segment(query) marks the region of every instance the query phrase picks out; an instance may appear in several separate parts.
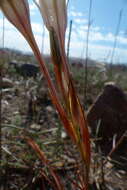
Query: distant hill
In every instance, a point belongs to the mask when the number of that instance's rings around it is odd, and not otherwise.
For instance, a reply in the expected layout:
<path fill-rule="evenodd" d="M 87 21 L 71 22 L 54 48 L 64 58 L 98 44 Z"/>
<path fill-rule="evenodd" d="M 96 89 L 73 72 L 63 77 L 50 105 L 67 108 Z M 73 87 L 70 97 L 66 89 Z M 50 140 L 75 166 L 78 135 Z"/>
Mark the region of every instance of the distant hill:
<path fill-rule="evenodd" d="M 5 59 L 6 57 L 7 62 L 10 61 L 14 60 L 22 62 L 27 63 L 27 62 L 35 64 L 37 63 L 36 59 L 32 53 L 25 53 L 21 51 L 13 49 L 6 48 L 4 49 L 0 48 L 0 58 L 4 55 Z M 89 69 L 89 67 L 96 68 L 104 68 L 108 69 L 110 68 L 110 64 L 105 62 L 104 64 L 104 62 L 100 62 L 95 60 L 93 60 L 89 58 L 88 60 L 87 58 L 87 65 Z M 83 59 L 74 57 L 70 57 L 69 59 L 69 63 L 73 65 L 78 65 L 84 67 L 85 67 L 86 61 L 86 59 Z M 127 70 L 127 65 L 125 64 L 113 64 L 112 67 L 114 69 L 117 71 L 118 70 Z M 44 55 L 44 57 L 47 63 L 50 63 L 51 61 L 50 55 Z"/>

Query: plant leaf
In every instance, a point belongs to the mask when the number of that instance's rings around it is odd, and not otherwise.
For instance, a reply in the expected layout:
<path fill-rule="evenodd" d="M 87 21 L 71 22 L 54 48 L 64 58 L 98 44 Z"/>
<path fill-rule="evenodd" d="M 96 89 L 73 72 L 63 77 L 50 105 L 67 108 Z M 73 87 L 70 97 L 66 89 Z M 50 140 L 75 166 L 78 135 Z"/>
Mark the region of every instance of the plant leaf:
<path fill-rule="evenodd" d="M 52 176 L 54 180 L 56 188 L 56 190 L 64 190 L 64 187 L 59 176 L 58 176 L 56 172 L 52 166 L 50 166 L 50 162 L 49 161 L 46 157 L 45 154 L 35 142 L 35 141 L 30 138 L 26 137 L 28 138 L 25 138 L 25 139 L 27 142 L 33 149 L 37 154 L 40 159 L 45 166 L 47 166 L 50 172 L 50 173 Z M 53 184 L 54 186 L 54 183 Z"/>

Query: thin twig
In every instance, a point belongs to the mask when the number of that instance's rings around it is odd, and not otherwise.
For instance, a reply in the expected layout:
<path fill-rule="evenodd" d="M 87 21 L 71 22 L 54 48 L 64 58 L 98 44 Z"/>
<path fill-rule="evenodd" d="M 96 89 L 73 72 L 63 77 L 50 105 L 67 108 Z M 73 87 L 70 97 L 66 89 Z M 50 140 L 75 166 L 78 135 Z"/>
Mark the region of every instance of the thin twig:
<path fill-rule="evenodd" d="M 5 29 L 5 19 L 3 14 L 3 24 L 2 28 L 3 26 L 2 31 L 2 45 L 3 49 L 2 62 L 0 64 L 0 85 L 1 83 L 0 92 L 0 180 L 2 177 L 2 168 L 1 170 L 2 166 L 2 80 L 3 82 L 2 76 L 2 72 L 4 61 L 4 43 Z M 4 188 L 6 185 L 5 183 L 5 185 Z"/>
<path fill-rule="evenodd" d="M 68 9 L 69 1 L 69 0 L 67 0 L 67 7 Z"/>
<path fill-rule="evenodd" d="M 44 54 L 44 45 L 45 33 L 45 28 L 43 23 L 43 27 L 42 38 L 42 54 Z"/>
<path fill-rule="evenodd" d="M 101 175 L 102 183 L 101 184 L 103 189 L 105 186 L 105 180 L 104 167 L 104 161 L 102 155 L 101 158 Z M 101 155 L 101 154 L 100 153 L 100 155 Z"/>
<path fill-rule="evenodd" d="M 123 12 L 123 9 L 121 9 L 119 15 L 118 22 L 116 30 L 114 42 L 111 56 L 110 68 L 111 70 L 110 69 L 111 73 L 111 78 L 112 76 L 112 70 L 113 60 L 115 53 L 117 42 L 119 32 L 120 28 L 121 21 Z"/>
<path fill-rule="evenodd" d="M 0 68 L 0 82 L 1 86 L 0 91 L 0 166 L 1 168 L 2 158 L 2 67 L 3 63 L 1 63 Z M 3 30 L 2 41 L 2 45 L 4 51 L 4 43 L 5 29 L 5 20 L 3 15 Z M 3 59 L 2 59 L 4 63 L 4 53 L 3 55 Z"/>
<path fill-rule="evenodd" d="M 2 120 L 2 116 L 1 115 L 2 114 L 2 87 L 0 88 L 0 167 L 1 167 L 1 160 L 2 160 L 2 149 L 1 149 L 1 146 L 2 146 L 2 126 L 1 126 L 1 123 L 2 123 L 1 120 Z M 2 66 L 0 65 L 0 84 L 2 84 Z M 2 86 L 2 85 L 1 85 Z"/>
<path fill-rule="evenodd" d="M 85 85 L 84 90 L 84 108 L 86 106 L 87 96 L 87 92 L 88 78 L 88 58 L 89 44 L 89 36 L 90 32 L 91 20 L 92 4 L 92 0 L 90 0 L 89 10 L 88 23 L 88 27 L 86 41 L 86 54 L 85 69 L 85 81 L 84 79 L 85 84 L 84 87 Z"/>
<path fill-rule="evenodd" d="M 69 34 L 67 48 L 67 58 L 69 63 L 69 56 L 70 50 L 69 52 L 70 48 L 70 44 L 71 36 L 72 27 L 72 23 L 73 21 L 71 19 L 70 23 Z"/>

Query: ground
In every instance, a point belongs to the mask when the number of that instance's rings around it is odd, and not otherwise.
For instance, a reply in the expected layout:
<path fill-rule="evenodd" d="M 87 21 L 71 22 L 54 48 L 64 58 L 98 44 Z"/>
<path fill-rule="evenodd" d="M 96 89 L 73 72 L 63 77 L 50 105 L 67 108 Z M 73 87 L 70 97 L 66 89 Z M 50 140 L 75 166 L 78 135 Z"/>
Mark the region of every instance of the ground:
<path fill-rule="evenodd" d="M 1 101 L 2 109 L 1 119 L 2 133 L 2 149 L 1 172 L 0 188 L 8 190 L 29 189 L 47 189 L 45 190 L 52 189 L 46 179 L 40 178 L 40 170 L 44 171 L 45 167 L 36 154 L 28 144 L 26 137 L 33 139 L 45 153 L 51 164 L 62 179 L 63 182 L 67 189 L 72 189 L 72 181 L 76 180 L 75 177 L 80 167 L 80 161 L 79 154 L 77 149 L 65 132 L 55 109 L 51 102 L 48 92 L 46 82 L 43 76 L 39 73 L 36 78 L 29 78 L 20 76 L 14 69 L 8 65 L 9 60 L 6 63 L 3 67 L 3 82 L 5 78 L 9 79 L 10 85 L 3 88 Z M 84 77 L 84 68 L 82 65 L 78 66 L 72 65 L 70 68 L 75 86 L 82 105 L 87 113 L 87 110 L 95 100 L 97 96 L 103 88 L 105 82 L 112 79 L 120 85 L 126 92 L 126 87 L 125 83 L 127 79 L 125 74 L 118 72 L 114 69 L 114 78 L 109 78 L 107 70 L 102 72 L 99 68 L 89 68 L 88 72 L 87 91 L 87 98 L 84 99 L 85 86 Z M 108 159 L 107 157 L 102 157 L 101 154 L 95 151 L 96 149 L 93 138 L 91 138 L 91 150 L 92 154 L 90 176 L 90 190 L 99 189 L 104 189 L 108 190 L 112 189 L 117 190 L 127 190 L 127 179 L 126 171 L 117 169 Z M 53 68 L 48 65 L 50 72 L 53 78 L 52 69 Z M 20 54 L 20 59 L 24 59 L 24 56 Z M 50 178 L 49 174 L 46 167 L 47 176 Z M 32 56 L 28 58 L 32 61 Z M 73 189 L 77 189 L 75 187 L 73 184 Z M 19 62 L 19 55 L 17 60 Z M 24 60 L 27 60 L 26 56 Z"/>

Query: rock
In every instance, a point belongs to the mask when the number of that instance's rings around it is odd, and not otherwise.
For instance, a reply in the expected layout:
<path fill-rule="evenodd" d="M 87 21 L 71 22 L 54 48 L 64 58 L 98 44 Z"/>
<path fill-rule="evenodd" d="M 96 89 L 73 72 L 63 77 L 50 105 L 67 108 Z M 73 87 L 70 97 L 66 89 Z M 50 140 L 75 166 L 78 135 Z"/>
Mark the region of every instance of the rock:
<path fill-rule="evenodd" d="M 31 125 L 30 128 L 30 129 L 35 130 L 40 130 L 41 128 L 41 126 L 37 124 L 36 125 L 35 123 Z"/>
<path fill-rule="evenodd" d="M 88 123 L 91 129 L 92 136 L 94 137 L 98 137 L 99 141 L 96 141 L 96 145 L 100 147 L 103 154 L 106 155 L 111 151 L 113 144 L 113 139 L 115 139 L 114 142 L 117 142 L 123 134 L 127 129 L 127 97 L 123 91 L 113 83 L 110 83 L 106 84 L 103 91 L 97 98 L 95 102 L 91 107 L 89 110 L 87 115 Z M 98 134 L 97 132 L 98 129 Z"/>
<path fill-rule="evenodd" d="M 22 76 L 25 77 L 32 77 L 36 78 L 37 76 L 38 71 L 39 73 L 39 67 L 35 65 L 31 64 L 26 64 L 28 63 L 24 64 L 20 64 L 16 62 L 10 62 L 9 64 L 10 66 L 14 66 L 14 68 L 15 68 L 17 73 Z"/>
<path fill-rule="evenodd" d="M 2 130 L 2 135 L 8 137 L 10 137 L 8 136 L 12 134 L 12 128 L 8 127 L 3 127 Z"/>
<path fill-rule="evenodd" d="M 61 137 L 62 139 L 66 139 L 68 137 L 66 132 L 64 131 L 61 132 Z"/>
<path fill-rule="evenodd" d="M 4 78 L 3 78 L 1 83 L 0 81 L 0 87 L 3 88 L 11 88 L 15 85 L 14 84 L 10 79 Z"/>
<path fill-rule="evenodd" d="M 4 111 L 2 110 L 8 109 L 9 104 L 7 100 L 3 100 L 1 102 L 2 112 Z"/>
<path fill-rule="evenodd" d="M 6 95 L 6 100 L 8 101 L 13 99 L 13 95 L 9 94 Z M 11 92 L 10 90 L 9 92 Z M 8 91 L 7 90 L 7 92 L 8 92 Z"/>
<path fill-rule="evenodd" d="M 67 163 L 68 164 L 75 164 L 76 162 L 77 161 L 73 158 L 70 158 L 70 157 L 66 155 L 62 155 L 62 157 Z"/>
<path fill-rule="evenodd" d="M 46 109 L 48 112 L 53 112 L 54 110 L 51 106 L 47 106 Z"/>
<path fill-rule="evenodd" d="M 9 96 L 9 93 L 10 95 L 13 91 L 13 88 L 4 88 L 6 89 L 2 89 L 2 95 L 7 95 L 8 94 L 7 100 Z M 10 97 L 12 96 L 11 94 Z"/>

